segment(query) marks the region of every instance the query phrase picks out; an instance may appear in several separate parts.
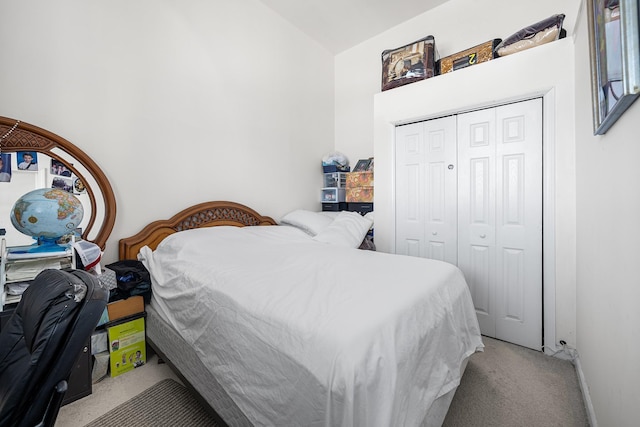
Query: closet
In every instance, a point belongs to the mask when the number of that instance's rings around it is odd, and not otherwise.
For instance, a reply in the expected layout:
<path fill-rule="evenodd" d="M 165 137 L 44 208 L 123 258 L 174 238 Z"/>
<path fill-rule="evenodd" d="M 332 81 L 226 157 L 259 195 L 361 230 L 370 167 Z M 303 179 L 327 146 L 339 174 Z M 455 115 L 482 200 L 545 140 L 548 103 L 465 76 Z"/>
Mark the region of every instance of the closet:
<path fill-rule="evenodd" d="M 442 260 L 457 265 L 462 270 L 469 285 L 481 328 L 482 334 L 538 350 L 542 349 L 542 133 L 542 98 L 484 109 L 396 127 L 395 164 L 395 243 L 396 253 Z"/>

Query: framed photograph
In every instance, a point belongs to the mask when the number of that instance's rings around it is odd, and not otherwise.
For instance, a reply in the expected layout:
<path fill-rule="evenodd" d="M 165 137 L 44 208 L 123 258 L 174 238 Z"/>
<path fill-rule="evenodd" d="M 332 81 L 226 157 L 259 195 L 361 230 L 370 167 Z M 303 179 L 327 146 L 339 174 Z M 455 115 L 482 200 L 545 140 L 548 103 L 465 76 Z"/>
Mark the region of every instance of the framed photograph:
<path fill-rule="evenodd" d="M 17 157 L 17 166 L 18 170 L 34 171 L 38 171 L 38 166 L 37 153 L 28 151 L 19 151 L 16 153 Z"/>
<path fill-rule="evenodd" d="M 590 49 L 594 135 L 603 135 L 636 99 L 640 91 L 640 43 L 638 21 L 638 0 L 587 0 Z"/>
<path fill-rule="evenodd" d="M 55 159 L 51 159 L 51 172 L 53 175 L 57 175 L 67 177 L 71 177 L 72 173 L 71 172 L 68 168 L 66 164 L 60 161 Z"/>
<path fill-rule="evenodd" d="M 71 178 L 60 177 L 56 176 L 57 177 L 53 177 L 51 188 L 55 188 L 71 193 L 73 193 L 73 182 Z"/>
<path fill-rule="evenodd" d="M 11 153 L 2 153 L 0 156 L 0 182 L 10 182 L 12 174 L 11 165 Z"/>
<path fill-rule="evenodd" d="M 362 172 L 367 171 L 372 161 L 372 159 L 362 159 L 357 162 L 357 163 L 353 169 L 353 172 Z"/>

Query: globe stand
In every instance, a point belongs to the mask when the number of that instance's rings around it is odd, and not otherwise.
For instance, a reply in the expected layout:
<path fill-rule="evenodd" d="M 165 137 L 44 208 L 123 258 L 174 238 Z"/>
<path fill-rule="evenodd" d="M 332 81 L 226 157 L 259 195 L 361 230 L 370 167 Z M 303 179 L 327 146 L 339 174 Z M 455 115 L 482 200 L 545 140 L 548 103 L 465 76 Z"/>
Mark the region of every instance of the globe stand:
<path fill-rule="evenodd" d="M 36 242 L 29 246 L 25 246 L 17 247 L 13 248 L 11 252 L 15 254 L 26 254 L 49 253 L 62 252 L 66 250 L 67 246 L 58 244 L 57 242 L 59 238 L 52 238 L 38 237 Z"/>

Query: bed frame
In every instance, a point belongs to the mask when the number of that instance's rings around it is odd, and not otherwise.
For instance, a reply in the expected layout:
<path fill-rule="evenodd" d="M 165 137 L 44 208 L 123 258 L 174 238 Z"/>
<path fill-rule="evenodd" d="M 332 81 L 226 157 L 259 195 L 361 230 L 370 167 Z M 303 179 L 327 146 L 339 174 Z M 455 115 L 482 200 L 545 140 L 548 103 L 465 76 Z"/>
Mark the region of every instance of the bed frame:
<path fill-rule="evenodd" d="M 187 387 L 193 392 L 200 403 L 214 418 L 220 426 L 251 426 L 250 422 L 209 372 L 196 354 L 175 330 L 158 315 L 151 305 L 146 306 L 147 313 L 146 342 L 162 361 L 166 362 Z M 198 228 L 220 226 L 259 226 L 278 225 L 271 217 L 261 215 L 254 210 L 244 205 L 228 201 L 209 201 L 184 209 L 167 220 L 158 220 L 149 224 L 134 236 L 119 240 L 119 259 L 136 259 L 141 248 L 147 246 L 154 251 L 163 239 L 176 232 Z"/>
<path fill-rule="evenodd" d="M 221 426 L 251 426 L 251 423 L 219 384 L 214 376 L 207 370 L 197 354 L 182 338 L 179 332 L 174 329 L 157 314 L 152 305 L 147 305 L 146 341 L 151 348 L 171 368 Z M 226 225 L 237 226 L 278 225 L 271 217 L 261 215 L 252 209 L 239 203 L 224 201 L 213 201 L 199 204 L 183 210 L 167 220 L 153 221 L 134 236 L 120 240 L 119 253 L 121 259 L 136 259 L 139 251 L 145 245 L 154 250 L 165 237 L 177 232 L 196 228 Z M 434 401 L 422 427 L 441 426 L 455 393 L 455 389 Z M 461 368 L 461 374 L 465 370 L 468 360 L 466 358 Z"/>

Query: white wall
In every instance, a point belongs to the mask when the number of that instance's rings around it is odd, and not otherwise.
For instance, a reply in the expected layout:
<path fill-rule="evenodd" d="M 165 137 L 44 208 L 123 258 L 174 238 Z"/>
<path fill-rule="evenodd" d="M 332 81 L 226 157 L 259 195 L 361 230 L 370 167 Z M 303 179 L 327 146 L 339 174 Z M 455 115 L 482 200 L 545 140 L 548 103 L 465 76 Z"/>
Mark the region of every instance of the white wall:
<path fill-rule="evenodd" d="M 640 117 L 640 101 L 634 103 L 604 136 L 593 136 L 588 37 L 586 15 L 585 10 L 580 17 L 575 46 L 576 92 L 577 232 L 577 317 L 578 331 L 577 340 L 581 361 L 599 426 L 637 426 L 640 419 L 640 313 L 638 306 L 640 299 L 640 273 L 639 269 L 640 249 L 637 243 L 640 238 L 640 170 L 638 163 L 640 156 L 640 141 L 637 128 Z"/>
<path fill-rule="evenodd" d="M 232 200 L 249 205 L 259 212 L 277 218 L 295 207 L 319 208 L 320 162 L 323 155 L 333 149 L 334 122 L 333 56 L 257 0 L 218 1 L 192 0 L 157 0 L 90 2 L 79 0 L 3 2 L 0 20 L 0 49 L 3 58 L 0 85 L 0 115 L 23 120 L 61 135 L 89 154 L 106 173 L 114 188 L 118 205 L 117 221 L 105 255 L 106 262 L 116 259 L 118 239 L 133 234 L 152 219 L 165 218 L 192 204 L 209 200 Z"/>

